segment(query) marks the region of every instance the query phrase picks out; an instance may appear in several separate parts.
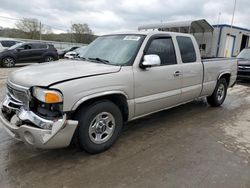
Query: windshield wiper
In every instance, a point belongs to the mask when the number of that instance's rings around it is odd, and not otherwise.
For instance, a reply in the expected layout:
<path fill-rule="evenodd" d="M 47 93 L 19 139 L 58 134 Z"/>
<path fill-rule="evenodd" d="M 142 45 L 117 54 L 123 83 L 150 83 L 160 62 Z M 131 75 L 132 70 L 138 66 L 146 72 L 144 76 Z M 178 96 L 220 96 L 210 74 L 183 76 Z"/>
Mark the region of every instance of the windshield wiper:
<path fill-rule="evenodd" d="M 76 58 L 83 60 L 86 60 L 86 58 L 84 57 L 77 56 Z"/>
<path fill-rule="evenodd" d="M 105 64 L 109 64 L 111 63 L 107 60 L 103 59 L 96 57 L 98 58 L 87 58 L 87 60 L 90 60 L 100 62 Z"/>

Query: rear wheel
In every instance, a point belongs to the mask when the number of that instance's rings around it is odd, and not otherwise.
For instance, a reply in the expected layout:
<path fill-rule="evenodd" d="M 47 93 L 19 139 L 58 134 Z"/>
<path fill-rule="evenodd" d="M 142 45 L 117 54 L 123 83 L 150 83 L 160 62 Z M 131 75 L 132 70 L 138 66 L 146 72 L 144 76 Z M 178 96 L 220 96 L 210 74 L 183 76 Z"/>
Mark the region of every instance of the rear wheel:
<path fill-rule="evenodd" d="M 227 88 L 228 88 L 226 79 L 222 78 L 223 79 L 220 79 L 217 83 L 216 87 L 212 95 L 208 97 L 207 98 L 207 102 L 213 107 L 217 107 L 223 104 L 224 101 L 226 97 L 227 93 Z"/>
<path fill-rule="evenodd" d="M 2 67 L 9 68 L 16 66 L 15 65 L 15 59 L 11 57 L 5 57 L 4 59 L 3 57 L 2 64 L 1 63 Z"/>
<path fill-rule="evenodd" d="M 49 62 L 54 61 L 54 57 L 52 56 L 47 56 L 44 58 L 44 62 Z"/>
<path fill-rule="evenodd" d="M 122 115 L 120 109 L 115 104 L 110 101 L 101 101 L 97 102 L 90 106 L 86 108 L 82 108 L 77 114 L 77 118 L 79 122 L 78 132 L 76 133 L 80 147 L 89 153 L 96 154 L 94 153 L 99 153 L 108 149 L 113 145 L 119 136 L 122 129 L 123 120 L 122 119 Z"/>

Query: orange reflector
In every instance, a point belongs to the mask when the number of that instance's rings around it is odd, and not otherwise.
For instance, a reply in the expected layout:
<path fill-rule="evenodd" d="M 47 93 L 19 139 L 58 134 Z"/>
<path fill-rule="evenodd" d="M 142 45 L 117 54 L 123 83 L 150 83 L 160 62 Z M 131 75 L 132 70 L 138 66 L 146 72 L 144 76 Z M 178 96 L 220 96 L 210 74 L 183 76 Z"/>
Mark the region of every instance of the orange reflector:
<path fill-rule="evenodd" d="M 62 100 L 60 96 L 54 93 L 49 93 L 49 92 L 45 94 L 45 102 L 48 103 L 57 103 L 62 102 Z"/>

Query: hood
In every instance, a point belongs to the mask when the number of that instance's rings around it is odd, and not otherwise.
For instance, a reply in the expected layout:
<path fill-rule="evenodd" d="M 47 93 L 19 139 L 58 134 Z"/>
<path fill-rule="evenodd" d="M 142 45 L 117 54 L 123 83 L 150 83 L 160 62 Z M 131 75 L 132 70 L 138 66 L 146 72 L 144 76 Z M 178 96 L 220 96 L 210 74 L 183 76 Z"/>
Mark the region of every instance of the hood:
<path fill-rule="evenodd" d="M 243 59 L 239 59 L 238 62 L 239 65 L 244 65 L 242 66 L 246 65 L 250 65 L 250 60 Z"/>
<path fill-rule="evenodd" d="M 8 48 L 3 47 L 5 48 L 0 48 L 0 52 L 3 52 L 8 50 Z"/>
<path fill-rule="evenodd" d="M 108 65 L 99 63 L 95 63 L 86 61 L 66 60 L 61 60 L 63 61 L 52 62 L 40 64 L 36 64 L 19 69 L 11 73 L 8 79 L 11 82 L 18 85 L 26 87 L 37 86 L 48 86 L 58 82 L 67 81 L 84 77 L 101 75 L 102 74 L 107 74 L 114 73 L 119 71 L 121 67 L 119 66 Z"/>
<path fill-rule="evenodd" d="M 74 51 L 69 51 L 71 52 L 68 52 L 64 55 L 73 55 L 78 54 Z"/>
<path fill-rule="evenodd" d="M 6 53 L 12 52 L 14 50 L 10 50 L 7 48 L 2 49 L 0 51 L 0 55 L 4 55 Z"/>

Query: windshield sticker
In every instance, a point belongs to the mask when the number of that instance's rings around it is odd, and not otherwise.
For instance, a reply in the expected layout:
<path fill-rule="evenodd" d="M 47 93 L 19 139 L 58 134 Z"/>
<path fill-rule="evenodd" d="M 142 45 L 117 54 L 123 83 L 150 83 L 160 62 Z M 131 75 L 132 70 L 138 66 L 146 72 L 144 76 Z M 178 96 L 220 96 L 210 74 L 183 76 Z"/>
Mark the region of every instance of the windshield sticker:
<path fill-rule="evenodd" d="M 130 40 L 135 41 L 139 41 L 141 37 L 137 36 L 128 35 L 130 36 L 125 36 L 123 40 Z"/>

